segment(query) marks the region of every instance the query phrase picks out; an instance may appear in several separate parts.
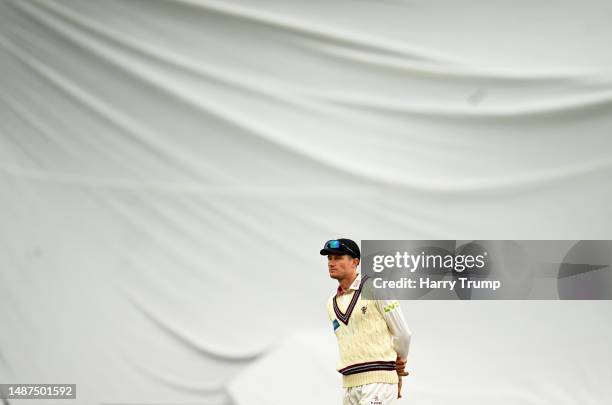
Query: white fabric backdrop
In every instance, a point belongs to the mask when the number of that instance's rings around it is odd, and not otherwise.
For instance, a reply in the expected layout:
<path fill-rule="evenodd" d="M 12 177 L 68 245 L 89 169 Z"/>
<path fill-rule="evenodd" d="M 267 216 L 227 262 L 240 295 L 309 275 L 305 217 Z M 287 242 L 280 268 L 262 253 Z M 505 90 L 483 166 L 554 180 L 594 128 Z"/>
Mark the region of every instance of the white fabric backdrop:
<path fill-rule="evenodd" d="M 256 1 L 42 1 L 2 0 L 0 12 L 0 382 L 78 383 L 78 403 L 339 404 L 339 376 L 333 371 L 336 350 L 323 305 L 336 286 L 327 277 L 319 246 L 328 238 L 383 239 L 612 239 L 612 47 L 612 3 L 605 1 Z M 612 395 L 610 302 L 404 302 L 402 306 L 414 335 L 405 403 L 608 404 Z"/>

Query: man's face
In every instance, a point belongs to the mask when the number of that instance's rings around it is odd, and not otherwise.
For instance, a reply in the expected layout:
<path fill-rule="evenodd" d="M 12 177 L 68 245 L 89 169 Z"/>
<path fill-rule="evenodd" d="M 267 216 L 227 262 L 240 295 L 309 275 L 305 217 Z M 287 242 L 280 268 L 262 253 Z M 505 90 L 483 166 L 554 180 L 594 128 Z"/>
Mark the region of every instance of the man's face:
<path fill-rule="evenodd" d="M 328 255 L 328 267 L 329 273 L 331 278 L 339 280 L 349 277 L 353 275 L 358 261 L 358 259 L 355 259 L 348 255 Z"/>

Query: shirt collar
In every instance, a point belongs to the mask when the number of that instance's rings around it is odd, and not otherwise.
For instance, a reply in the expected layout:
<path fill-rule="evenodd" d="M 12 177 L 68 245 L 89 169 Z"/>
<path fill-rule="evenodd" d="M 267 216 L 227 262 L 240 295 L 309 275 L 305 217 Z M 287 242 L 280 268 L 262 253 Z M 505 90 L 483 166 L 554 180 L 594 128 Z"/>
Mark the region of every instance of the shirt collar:
<path fill-rule="evenodd" d="M 337 295 L 339 296 L 348 293 L 352 290 L 358 290 L 361 283 L 361 274 L 357 272 L 357 276 L 353 282 L 349 287 L 348 290 L 344 291 L 339 285 L 337 289 Z"/>

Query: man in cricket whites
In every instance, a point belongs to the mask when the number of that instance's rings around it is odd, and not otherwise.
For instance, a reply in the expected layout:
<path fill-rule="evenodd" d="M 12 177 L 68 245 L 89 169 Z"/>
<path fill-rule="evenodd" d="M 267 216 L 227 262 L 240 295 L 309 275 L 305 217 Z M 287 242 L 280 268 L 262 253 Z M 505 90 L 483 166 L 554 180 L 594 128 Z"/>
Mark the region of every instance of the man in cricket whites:
<path fill-rule="evenodd" d="M 360 262 L 360 250 L 358 244 L 349 239 L 334 239 L 326 242 L 319 254 L 327 256 L 329 276 L 338 281 L 337 291 L 328 301 L 328 314 L 338 341 L 339 353 L 338 371 L 342 374 L 344 393 L 343 405 L 384 405 L 393 404 L 397 398 L 401 398 L 402 376 L 408 375 L 405 369 L 410 342 L 411 333 L 405 321 L 398 301 L 362 298 L 362 294 L 367 278 L 362 276 L 357 269 Z"/>

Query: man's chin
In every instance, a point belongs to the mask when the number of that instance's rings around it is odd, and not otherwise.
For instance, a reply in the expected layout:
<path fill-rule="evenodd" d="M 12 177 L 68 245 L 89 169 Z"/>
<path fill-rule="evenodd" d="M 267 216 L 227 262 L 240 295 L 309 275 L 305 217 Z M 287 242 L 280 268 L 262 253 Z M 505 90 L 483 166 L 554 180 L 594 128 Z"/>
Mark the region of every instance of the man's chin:
<path fill-rule="evenodd" d="M 335 279 L 339 279 L 339 275 L 336 273 L 330 273 L 330 278 Z"/>

